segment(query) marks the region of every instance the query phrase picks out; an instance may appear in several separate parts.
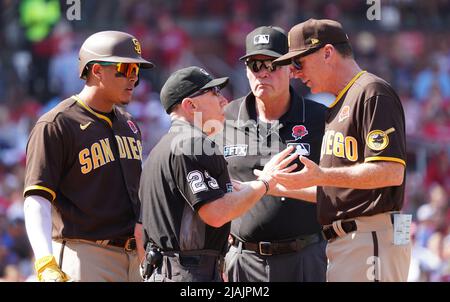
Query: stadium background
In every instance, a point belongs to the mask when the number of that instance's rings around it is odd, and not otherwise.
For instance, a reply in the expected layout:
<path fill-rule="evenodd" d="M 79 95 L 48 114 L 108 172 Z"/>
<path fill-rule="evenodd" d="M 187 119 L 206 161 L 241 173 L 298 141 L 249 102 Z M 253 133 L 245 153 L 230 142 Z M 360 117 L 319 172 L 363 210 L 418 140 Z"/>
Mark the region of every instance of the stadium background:
<path fill-rule="evenodd" d="M 159 90 L 170 73 L 178 68 L 193 65 L 203 66 L 215 76 L 230 76 L 231 84 L 224 92 L 230 100 L 246 93 L 248 89 L 244 65 L 237 59 L 244 54 L 245 35 L 256 27 L 263 25 L 277 25 L 288 31 L 291 26 L 310 18 L 330 18 L 340 21 L 349 34 L 357 60 L 362 67 L 388 80 L 400 95 L 406 113 L 408 158 L 406 195 L 404 212 L 413 214 L 413 256 L 409 279 L 413 281 L 450 281 L 450 214 L 449 210 L 450 176 L 450 0 L 380 0 L 381 20 L 368 21 L 367 12 L 371 5 L 364 0 L 321 1 L 281 0 L 225 0 L 221 1 L 199 0 L 164 1 L 160 0 L 80 0 L 79 20 L 68 20 L 67 12 L 78 1 L 48 0 L 0 0 L 0 267 L 0 281 L 20 281 L 33 280 L 32 252 L 27 239 L 23 219 L 23 186 L 26 144 L 29 132 L 39 116 L 50 109 L 59 101 L 79 91 L 83 83 L 77 76 L 78 70 L 77 59 L 79 47 L 85 38 L 96 31 L 113 29 L 131 32 L 142 42 L 143 57 L 156 63 L 157 67 L 149 72 L 142 72 L 141 82 L 128 109 L 137 118 L 143 131 L 144 151 L 146 156 L 169 126 L 167 118 L 159 103 Z M 294 88 L 304 95 L 309 95 L 308 88 L 293 80 Z M 326 95 L 309 96 L 323 103 L 329 103 L 332 98 Z"/>

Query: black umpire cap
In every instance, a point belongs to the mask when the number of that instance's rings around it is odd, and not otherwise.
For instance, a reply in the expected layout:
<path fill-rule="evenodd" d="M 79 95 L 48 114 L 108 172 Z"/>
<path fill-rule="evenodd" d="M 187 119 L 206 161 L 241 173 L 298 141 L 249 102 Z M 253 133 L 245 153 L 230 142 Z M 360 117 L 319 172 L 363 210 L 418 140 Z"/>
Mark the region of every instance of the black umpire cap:
<path fill-rule="evenodd" d="M 170 112 L 170 108 L 176 104 L 181 102 L 184 98 L 188 97 L 198 91 L 205 90 L 218 86 L 221 90 L 228 82 L 228 77 L 214 79 L 209 73 L 202 68 L 193 66 L 181 69 L 173 73 L 166 81 L 161 90 L 160 96 L 162 105 L 168 114 Z"/>
<path fill-rule="evenodd" d="M 270 26 L 262 26 L 255 29 L 246 36 L 246 54 L 239 59 L 243 60 L 251 56 L 258 55 L 265 55 L 276 58 L 280 57 L 288 52 L 288 40 L 285 32 L 282 28 L 278 27 Z"/>

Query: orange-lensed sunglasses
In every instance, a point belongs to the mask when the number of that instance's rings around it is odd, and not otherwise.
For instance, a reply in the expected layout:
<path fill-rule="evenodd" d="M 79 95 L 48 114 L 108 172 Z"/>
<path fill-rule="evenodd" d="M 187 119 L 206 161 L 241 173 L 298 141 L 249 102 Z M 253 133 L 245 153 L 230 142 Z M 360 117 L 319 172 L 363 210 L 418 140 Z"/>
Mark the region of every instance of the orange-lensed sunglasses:
<path fill-rule="evenodd" d="M 90 64 L 98 64 L 104 66 L 116 66 L 116 69 L 117 73 L 125 77 L 129 78 L 133 73 L 137 76 L 138 76 L 140 67 L 139 68 L 139 64 L 135 63 L 122 63 L 110 62 L 92 61 L 94 62 L 90 62 Z"/>

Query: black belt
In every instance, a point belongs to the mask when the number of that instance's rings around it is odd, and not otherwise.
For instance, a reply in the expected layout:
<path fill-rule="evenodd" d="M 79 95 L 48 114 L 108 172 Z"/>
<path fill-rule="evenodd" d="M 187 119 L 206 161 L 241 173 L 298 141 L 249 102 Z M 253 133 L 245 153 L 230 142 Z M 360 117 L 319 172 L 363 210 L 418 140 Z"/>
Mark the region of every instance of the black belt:
<path fill-rule="evenodd" d="M 334 230 L 332 225 L 327 226 L 323 227 L 322 234 L 323 238 L 327 240 L 331 240 L 335 239 L 340 236 Z M 357 227 L 356 222 L 355 220 L 351 220 L 347 221 L 342 221 L 341 224 L 342 228 L 346 234 L 356 231 L 357 231 Z M 392 225 L 393 223 L 394 225 L 394 214 L 397 214 L 395 213 L 391 213 L 390 216 Z"/>
<path fill-rule="evenodd" d="M 237 247 L 241 242 L 242 246 L 242 249 L 248 250 L 256 252 L 261 255 L 267 256 L 288 253 L 297 252 L 310 245 L 314 243 L 318 243 L 321 239 L 318 234 L 314 234 L 310 235 L 304 236 L 288 241 L 272 242 L 268 242 L 262 241 L 257 243 L 249 242 L 244 242 L 233 236 L 233 245 Z"/>
<path fill-rule="evenodd" d="M 323 228 L 322 233 L 323 238 L 327 240 L 331 240 L 336 238 L 339 237 L 338 235 L 333 228 L 332 225 Z M 344 221 L 341 223 L 342 229 L 346 232 L 344 233 L 349 233 L 353 232 L 357 230 L 357 226 L 355 220 L 350 220 L 352 221 Z"/>

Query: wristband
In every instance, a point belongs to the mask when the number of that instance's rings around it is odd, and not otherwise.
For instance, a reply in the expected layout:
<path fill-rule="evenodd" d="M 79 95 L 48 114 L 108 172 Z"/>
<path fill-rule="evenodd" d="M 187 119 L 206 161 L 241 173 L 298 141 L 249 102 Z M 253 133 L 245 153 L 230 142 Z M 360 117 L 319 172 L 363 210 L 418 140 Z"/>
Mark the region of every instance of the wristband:
<path fill-rule="evenodd" d="M 258 178 L 260 179 L 256 179 L 262 182 L 265 186 L 265 194 L 264 194 L 265 196 L 268 192 L 270 188 L 268 181 Z"/>

